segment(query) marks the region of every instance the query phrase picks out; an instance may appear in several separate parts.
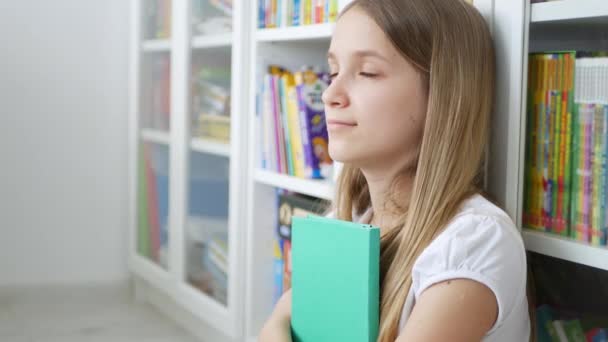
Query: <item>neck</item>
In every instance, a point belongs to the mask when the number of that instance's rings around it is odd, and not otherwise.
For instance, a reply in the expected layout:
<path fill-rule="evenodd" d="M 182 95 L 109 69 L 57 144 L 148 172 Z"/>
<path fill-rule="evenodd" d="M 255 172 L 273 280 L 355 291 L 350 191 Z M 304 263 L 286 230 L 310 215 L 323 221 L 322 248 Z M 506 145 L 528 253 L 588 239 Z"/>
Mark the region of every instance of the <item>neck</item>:
<path fill-rule="evenodd" d="M 379 170 L 377 172 L 361 169 L 364 175 L 368 184 L 373 213 L 371 224 L 385 229 L 394 227 L 397 223 L 403 212 L 409 205 L 409 195 L 412 191 L 414 176 L 413 172 L 401 173 L 396 172 L 390 173 Z"/>

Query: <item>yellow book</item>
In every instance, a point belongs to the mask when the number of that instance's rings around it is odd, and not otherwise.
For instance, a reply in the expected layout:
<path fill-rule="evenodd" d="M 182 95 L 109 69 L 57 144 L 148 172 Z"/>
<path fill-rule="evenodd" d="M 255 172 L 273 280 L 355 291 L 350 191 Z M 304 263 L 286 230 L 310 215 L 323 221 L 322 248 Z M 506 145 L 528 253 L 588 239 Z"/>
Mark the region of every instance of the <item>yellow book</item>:
<path fill-rule="evenodd" d="M 293 160 L 294 170 L 294 175 L 297 177 L 305 177 L 305 166 L 304 151 L 302 143 L 302 132 L 300 124 L 300 118 L 298 104 L 297 94 L 294 76 L 291 72 L 284 75 L 285 79 L 287 100 L 287 115 Z"/>

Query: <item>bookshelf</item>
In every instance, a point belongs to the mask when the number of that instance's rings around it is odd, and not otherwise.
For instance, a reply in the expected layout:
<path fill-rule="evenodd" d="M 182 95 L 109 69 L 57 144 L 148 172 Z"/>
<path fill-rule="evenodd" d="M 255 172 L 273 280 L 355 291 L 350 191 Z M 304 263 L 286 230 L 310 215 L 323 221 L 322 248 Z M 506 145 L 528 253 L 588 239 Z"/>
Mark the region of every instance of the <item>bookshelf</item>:
<path fill-rule="evenodd" d="M 608 38 L 604 33 L 608 28 L 608 3 L 604 1 L 590 0 L 563 0 L 559 1 L 530 4 L 525 3 L 525 19 L 523 39 L 523 56 L 522 91 L 521 96 L 522 106 L 520 112 L 523 119 L 519 138 L 520 146 L 524 147 L 526 138 L 525 121 L 527 120 L 526 103 L 528 68 L 528 53 L 544 51 L 608 49 Z M 518 204 L 518 223 L 522 229 L 523 238 L 528 250 L 604 270 L 608 270 L 608 249 L 604 246 L 594 246 L 568 238 L 562 237 L 549 233 L 541 232 L 525 228 L 521 221 L 523 202 L 523 196 L 519 195 Z M 520 194 L 523 194 L 524 175 L 520 168 L 519 183 Z M 523 167 L 524 154 L 522 149 L 520 156 L 520 167 Z"/>
<path fill-rule="evenodd" d="M 260 165 L 258 128 L 256 121 L 256 94 L 267 65 L 278 64 L 295 71 L 304 65 L 324 66 L 334 24 L 323 24 L 263 29 L 257 27 L 258 1 L 233 0 L 232 28 L 230 32 L 203 33 L 205 23 L 193 17 L 198 5 L 197 0 L 171 0 L 170 34 L 161 37 L 146 35 L 142 18 L 150 3 L 169 3 L 169 0 L 130 0 L 132 17 L 130 95 L 129 121 L 130 129 L 129 187 L 130 239 L 129 265 L 146 298 L 175 317 L 189 317 L 190 327 L 197 326 L 203 336 L 222 335 L 213 341 L 253 341 L 273 308 L 273 243 L 277 220 L 277 188 L 328 200 L 333 199 L 338 165 L 331 180 L 303 179 L 262 169 Z M 601 0 L 565 0 L 534 4 L 527 0 L 475 0 L 474 4 L 490 24 L 495 40 L 497 60 L 497 96 L 488 156 L 488 189 L 521 229 L 528 250 L 608 271 L 608 248 L 590 246 L 550 234 L 524 229 L 522 225 L 528 52 L 599 47 L 608 51 L 608 2 Z M 158 182 L 159 192 L 167 196 L 165 215 L 168 243 L 156 258 L 144 257 L 138 249 L 139 197 L 138 191 L 143 179 L 139 159 L 143 142 L 154 159 L 150 166 L 164 179 Z M 205 124 L 218 124 L 218 133 L 227 132 L 222 123 L 192 115 L 196 94 L 193 79 L 221 74 L 221 70 L 230 70 L 230 134 L 228 139 L 203 136 Z M 227 287 L 224 301 L 192 284 L 187 274 L 193 269 L 205 269 L 206 265 L 196 258 L 191 260 L 192 245 L 205 240 L 209 232 L 227 233 Z M 202 221 L 191 216 L 192 201 L 200 201 L 199 211 L 214 210 L 222 213 Z M 164 89 L 146 89 L 158 79 L 167 83 Z M 214 68 L 214 72 L 194 72 L 203 67 Z M 156 300 L 160 294 L 164 295 L 172 304 Z M 168 98 L 157 97 L 159 90 L 168 93 Z M 198 225 L 209 228 L 197 232 L 192 229 Z M 341 0 L 339 8 L 343 8 L 350 0 Z"/>
<path fill-rule="evenodd" d="M 241 317 L 244 288 L 242 225 L 244 206 L 242 190 L 247 185 L 244 175 L 247 154 L 243 153 L 247 144 L 245 118 L 246 104 L 243 84 L 247 84 L 246 62 L 248 41 L 244 17 L 249 5 L 245 0 L 225 2 L 205 0 L 130 0 L 131 23 L 129 137 L 129 266 L 135 279 L 137 295 L 153 303 L 173 317 L 196 323 L 199 335 L 218 336 L 217 341 L 235 341 L 241 338 L 243 321 Z"/>

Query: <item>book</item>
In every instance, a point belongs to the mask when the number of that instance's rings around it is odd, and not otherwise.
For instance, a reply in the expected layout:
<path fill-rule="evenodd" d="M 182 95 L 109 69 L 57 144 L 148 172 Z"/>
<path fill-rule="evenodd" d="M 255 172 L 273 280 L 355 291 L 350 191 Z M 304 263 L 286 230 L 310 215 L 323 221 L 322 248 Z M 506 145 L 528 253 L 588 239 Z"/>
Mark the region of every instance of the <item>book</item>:
<path fill-rule="evenodd" d="M 278 222 L 276 236 L 278 236 L 278 243 L 279 249 L 278 253 L 281 259 L 280 265 L 282 266 L 281 272 L 282 280 L 280 284 L 275 284 L 275 292 L 279 291 L 284 292 L 291 288 L 291 272 L 292 268 L 291 251 L 291 235 L 292 221 L 294 217 L 305 217 L 312 214 L 322 213 L 325 209 L 327 205 L 319 200 L 315 198 L 299 194 L 287 193 L 279 194 L 278 205 Z M 280 286 L 280 290 L 276 289 Z"/>
<path fill-rule="evenodd" d="M 292 306 L 291 333 L 294 342 L 352 341 L 350 342 L 364 341 L 369 342 L 376 341 L 379 327 L 379 269 L 380 247 L 380 229 L 371 225 L 356 223 L 321 217 L 309 216 L 305 218 L 294 217 L 292 227 Z"/>

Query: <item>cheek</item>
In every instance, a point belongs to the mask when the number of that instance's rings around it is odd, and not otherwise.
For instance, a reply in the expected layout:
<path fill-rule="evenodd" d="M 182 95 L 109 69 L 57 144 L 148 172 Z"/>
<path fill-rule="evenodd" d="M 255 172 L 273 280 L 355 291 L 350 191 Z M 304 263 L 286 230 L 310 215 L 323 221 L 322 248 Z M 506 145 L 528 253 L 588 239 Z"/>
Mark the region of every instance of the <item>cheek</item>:
<path fill-rule="evenodd" d="M 380 138 L 378 143 L 395 144 L 416 144 L 420 138 L 423 128 L 425 109 L 425 99 L 421 98 L 411 89 L 399 89 L 395 87 L 390 88 L 380 91 L 368 92 L 360 97 L 363 101 L 359 102 L 360 106 L 357 109 L 358 121 L 365 130 L 367 136 L 374 136 Z"/>

